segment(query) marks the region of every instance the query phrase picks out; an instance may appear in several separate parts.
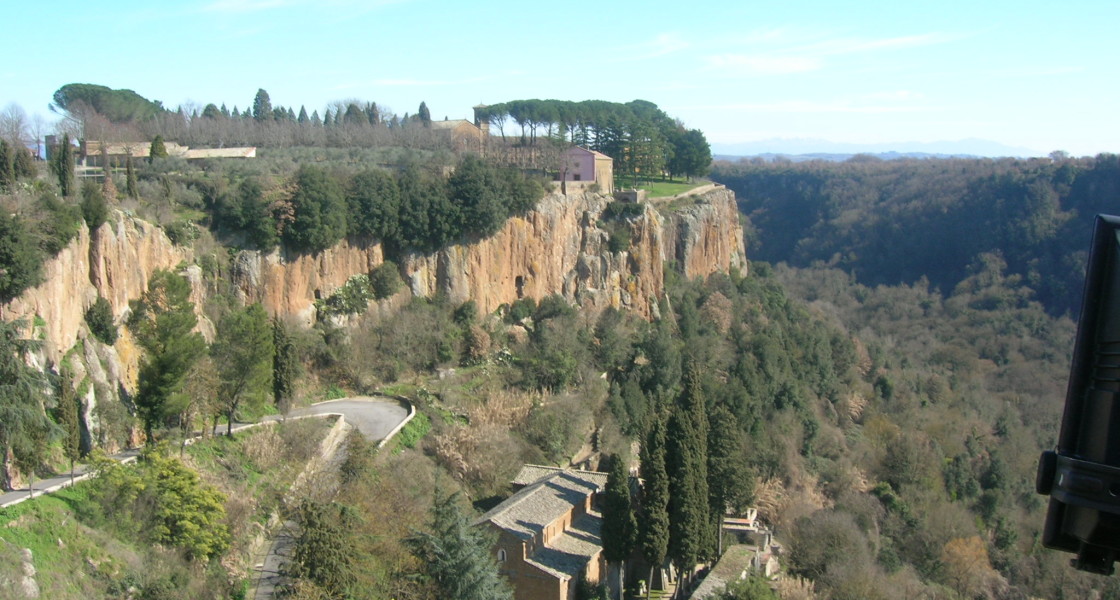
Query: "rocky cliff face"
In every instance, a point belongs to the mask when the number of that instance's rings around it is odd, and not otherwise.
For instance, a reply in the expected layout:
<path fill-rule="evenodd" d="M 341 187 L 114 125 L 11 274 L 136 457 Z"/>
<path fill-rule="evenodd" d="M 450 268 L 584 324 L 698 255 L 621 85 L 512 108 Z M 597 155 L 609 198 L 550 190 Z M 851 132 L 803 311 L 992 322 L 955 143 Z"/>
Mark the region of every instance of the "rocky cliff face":
<path fill-rule="evenodd" d="M 721 187 L 676 203 L 673 211 L 651 207 L 617 225 L 630 229 L 631 242 L 627 251 L 611 253 L 608 248 L 609 236 L 599 219 L 610 198 L 599 194 L 549 195 L 532 212 L 511 219 L 493 236 L 453 246 L 431 255 L 411 255 L 402 262 L 402 273 L 415 295 L 445 294 L 457 303 L 472 298 L 485 313 L 525 296 L 539 298 L 556 293 L 587 309 L 626 308 L 650 319 L 663 290 L 662 262 L 674 261 L 688 279 L 746 267 L 742 232 L 733 192 Z M 108 299 L 118 320 L 126 314 L 129 300 L 139 297 L 156 269 L 173 269 L 194 259 L 191 249 L 175 246 L 158 226 L 118 213 L 115 219 L 91 234 L 85 227 L 71 244 L 44 266 L 44 282 L 4 307 L 4 319 L 40 317 L 37 333 L 45 342 L 45 359 L 53 365 L 84 335 L 84 312 L 99 295 Z M 314 300 L 328 296 L 354 274 L 368 273 L 385 260 L 379 244 L 356 245 L 345 241 L 326 251 L 311 256 L 241 251 L 233 259 L 229 275 L 245 301 L 262 303 L 271 314 L 296 316 L 309 325 L 314 319 Z M 205 300 L 205 288 L 197 266 L 182 271 L 192 282 L 196 304 Z M 199 328 L 212 328 L 205 320 Z"/>
<path fill-rule="evenodd" d="M 522 297 L 542 298 L 555 293 L 586 309 L 623 308 L 653 319 L 664 287 L 663 263 L 673 260 L 689 279 L 746 267 L 742 235 L 733 193 L 722 188 L 673 204 L 674 210 L 646 205 L 640 213 L 604 224 L 600 219 L 611 198 L 597 194 L 549 195 L 525 216 L 511 218 L 495 235 L 453 246 L 431 255 L 406 256 L 400 268 L 414 295 L 446 294 L 454 303 L 474 299 L 480 312 L 491 312 Z M 158 226 L 116 212 L 116 218 L 92 233 L 84 228 L 70 245 L 44 265 L 44 282 L 2 308 L 4 320 L 22 317 L 36 324 L 33 335 L 45 341 L 38 366 L 54 369 L 69 352 L 77 383 L 86 392 L 86 420 L 92 436 L 97 434 L 95 405 L 135 389 L 140 352 L 123 326 L 119 340 L 112 348 L 94 340 L 84 322 L 84 313 L 99 295 L 108 299 L 119 324 L 127 313 L 129 300 L 140 297 L 156 269 L 178 269 L 192 282 L 192 298 L 201 309 L 207 289 L 191 249 L 174 246 Z M 328 296 L 355 274 L 367 274 L 385 260 L 378 244 L 356 245 L 344 242 L 315 256 L 243 251 L 234 256 L 227 272 L 245 302 L 261 302 L 271 314 L 294 316 L 309 326 L 315 319 L 315 299 Z M 609 251 L 610 230 L 617 232 L 628 228 L 631 242 L 624 251 Z M 210 339 L 214 328 L 201 314 L 199 329 Z M 377 306 L 383 312 L 400 304 L 395 301 Z M 103 436 L 96 443 L 108 445 Z"/>
<path fill-rule="evenodd" d="M 692 200 L 691 204 L 672 212 L 666 220 L 664 231 L 665 245 L 665 259 L 676 263 L 684 276 L 690 279 L 707 276 L 717 272 L 727 273 L 734 268 L 745 276 L 747 268 L 743 231 L 739 221 L 740 217 L 734 193 L 721 185 L 694 197 L 687 197 L 685 201 Z"/>
<path fill-rule="evenodd" d="M 428 256 L 410 256 L 402 266 L 414 295 L 446 294 L 454 303 L 473 299 L 481 312 L 487 313 L 523 297 L 541 298 L 556 293 L 587 309 L 596 310 L 611 307 L 630 309 L 649 319 L 663 288 L 661 217 L 652 209 L 620 225 L 631 229 L 631 243 L 628 251 L 611 253 L 608 248 L 609 234 L 598 226 L 599 217 L 609 201 L 608 197 L 592 194 L 566 196 L 555 194 L 546 197 L 535 210 L 522 217 L 511 218 L 501 230 L 492 237 L 449 248 Z"/>
<path fill-rule="evenodd" d="M 45 356 L 53 364 L 75 344 L 84 326 L 84 313 L 99 295 L 107 298 L 118 321 L 128 309 L 128 301 L 139 297 L 146 289 L 151 275 L 158 269 L 171 269 L 193 258 L 190 250 L 174 246 L 160 228 L 145 221 L 132 218 L 118 212 L 115 220 L 104 224 L 92 233 L 83 225 L 77 237 L 55 257 L 44 264 L 43 283 L 27 291 L 4 307 L 4 318 L 8 320 L 22 317 L 33 323 L 38 315 L 40 325 L 38 333 L 43 340 Z M 202 292 L 197 285 L 194 292 L 198 295 Z"/>

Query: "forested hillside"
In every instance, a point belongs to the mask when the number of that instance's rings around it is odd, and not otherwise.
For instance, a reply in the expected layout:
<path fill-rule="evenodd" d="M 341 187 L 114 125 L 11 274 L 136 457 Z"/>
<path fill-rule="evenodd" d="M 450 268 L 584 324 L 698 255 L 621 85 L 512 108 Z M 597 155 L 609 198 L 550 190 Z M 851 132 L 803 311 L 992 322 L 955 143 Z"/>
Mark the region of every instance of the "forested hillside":
<path fill-rule="evenodd" d="M 754 259 L 805 267 L 819 262 L 848 272 L 864 285 L 916 283 L 924 277 L 944 295 L 980 268 L 979 257 L 986 253 L 1000 253 L 1010 275 L 1022 277 L 1051 315 L 1077 314 L 1083 270 L 1094 214 L 1120 212 L 1120 155 L 1102 155 L 1092 158 L 969 160 L 965 159 L 883 161 L 859 156 L 844 163 L 807 162 L 797 163 L 750 161 L 716 164 L 712 177 L 734 189 L 755 230 L 748 237 Z"/>

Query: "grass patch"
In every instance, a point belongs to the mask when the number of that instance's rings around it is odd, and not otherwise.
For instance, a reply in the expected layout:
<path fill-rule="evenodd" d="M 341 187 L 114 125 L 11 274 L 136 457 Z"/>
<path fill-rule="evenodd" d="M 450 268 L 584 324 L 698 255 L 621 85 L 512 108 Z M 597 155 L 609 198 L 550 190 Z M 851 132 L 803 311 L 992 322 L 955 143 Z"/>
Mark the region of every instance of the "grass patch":
<path fill-rule="evenodd" d="M 398 453 L 402 451 L 406 448 L 411 449 L 431 430 L 431 424 L 430 420 L 424 412 L 417 412 L 414 417 L 398 434 L 396 438 L 397 442 L 394 452 Z"/>
<path fill-rule="evenodd" d="M 707 183 L 700 181 L 689 182 L 685 181 L 670 181 L 657 181 L 641 183 L 634 187 L 638 189 L 646 190 L 651 198 L 666 197 L 673 196 L 684 193 Z"/>

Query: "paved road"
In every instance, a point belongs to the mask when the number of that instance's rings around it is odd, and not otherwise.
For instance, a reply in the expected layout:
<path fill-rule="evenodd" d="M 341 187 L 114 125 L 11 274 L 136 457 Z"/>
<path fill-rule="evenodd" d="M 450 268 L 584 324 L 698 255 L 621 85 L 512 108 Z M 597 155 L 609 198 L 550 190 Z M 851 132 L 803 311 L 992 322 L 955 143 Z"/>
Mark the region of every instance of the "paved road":
<path fill-rule="evenodd" d="M 344 415 L 347 422 L 353 425 L 371 440 L 382 440 L 408 416 L 409 411 L 395 400 L 383 397 L 353 397 L 317 403 L 311 406 L 292 410 L 288 417 L 299 417 L 336 413 Z M 69 485 L 71 481 L 70 473 L 35 481 L 33 485 L 34 495 L 53 492 Z M 0 509 L 29 499 L 31 490 L 27 487 L 0 494 Z M 123 462 L 134 460 L 140 453 L 140 449 L 131 449 L 110 457 Z M 91 477 L 89 465 L 76 465 L 74 473 L 76 481 Z M 257 425 L 236 423 L 233 429 L 235 433 Z M 214 433 L 225 434 L 226 426 L 221 424 Z M 263 420 L 268 421 L 280 420 L 276 415 Z"/>
<path fill-rule="evenodd" d="M 37 479 L 32 483 L 35 497 L 43 493 L 49 493 L 71 485 L 71 475 L 67 473 L 43 479 Z M 30 498 L 31 494 L 31 488 L 25 486 L 0 495 L 0 509 L 17 504 Z M 123 462 L 132 462 L 140 455 L 140 449 L 130 449 L 114 455 L 110 458 Z M 83 464 L 76 464 L 74 471 L 74 481 L 81 481 L 92 476 L 91 466 Z"/>
<path fill-rule="evenodd" d="M 344 415 L 347 422 L 355 427 L 371 441 L 378 441 L 383 439 L 408 416 L 409 411 L 395 400 L 382 397 L 354 397 L 323 402 L 307 407 L 293 410 L 289 413 L 289 417 L 337 413 Z"/>

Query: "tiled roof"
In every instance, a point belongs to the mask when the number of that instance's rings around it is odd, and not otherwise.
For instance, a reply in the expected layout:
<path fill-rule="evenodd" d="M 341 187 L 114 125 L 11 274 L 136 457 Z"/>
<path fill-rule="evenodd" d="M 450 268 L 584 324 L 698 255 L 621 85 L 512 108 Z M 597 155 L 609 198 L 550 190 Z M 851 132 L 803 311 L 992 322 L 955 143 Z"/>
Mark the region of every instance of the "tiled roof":
<path fill-rule="evenodd" d="M 430 125 L 432 129 L 452 129 L 465 124 L 466 125 L 474 126 L 473 122 L 463 119 L 456 119 L 458 120 L 431 121 Z"/>
<path fill-rule="evenodd" d="M 214 158 L 252 158 L 256 156 L 256 147 L 231 147 L 229 148 L 197 149 L 190 149 L 185 152 L 184 158 L 189 159 Z"/>
<path fill-rule="evenodd" d="M 573 506 L 585 501 L 588 496 L 604 489 L 607 474 L 597 472 L 556 470 L 524 488 L 479 518 L 475 524 L 488 522 L 523 539 L 530 539 L 559 517 L 571 511 Z"/>
<path fill-rule="evenodd" d="M 553 539 L 548 546 L 538 549 L 526 561 L 553 575 L 562 578 L 576 578 L 582 573 L 588 562 L 602 551 L 601 531 L 602 519 L 600 513 L 592 511 L 575 520 L 563 534 Z"/>
<path fill-rule="evenodd" d="M 690 597 L 690 600 L 700 600 L 716 597 L 717 593 L 722 591 L 727 584 L 737 581 L 750 569 L 752 559 L 755 553 L 754 547 L 736 544 L 727 547 L 723 555 Z"/>

